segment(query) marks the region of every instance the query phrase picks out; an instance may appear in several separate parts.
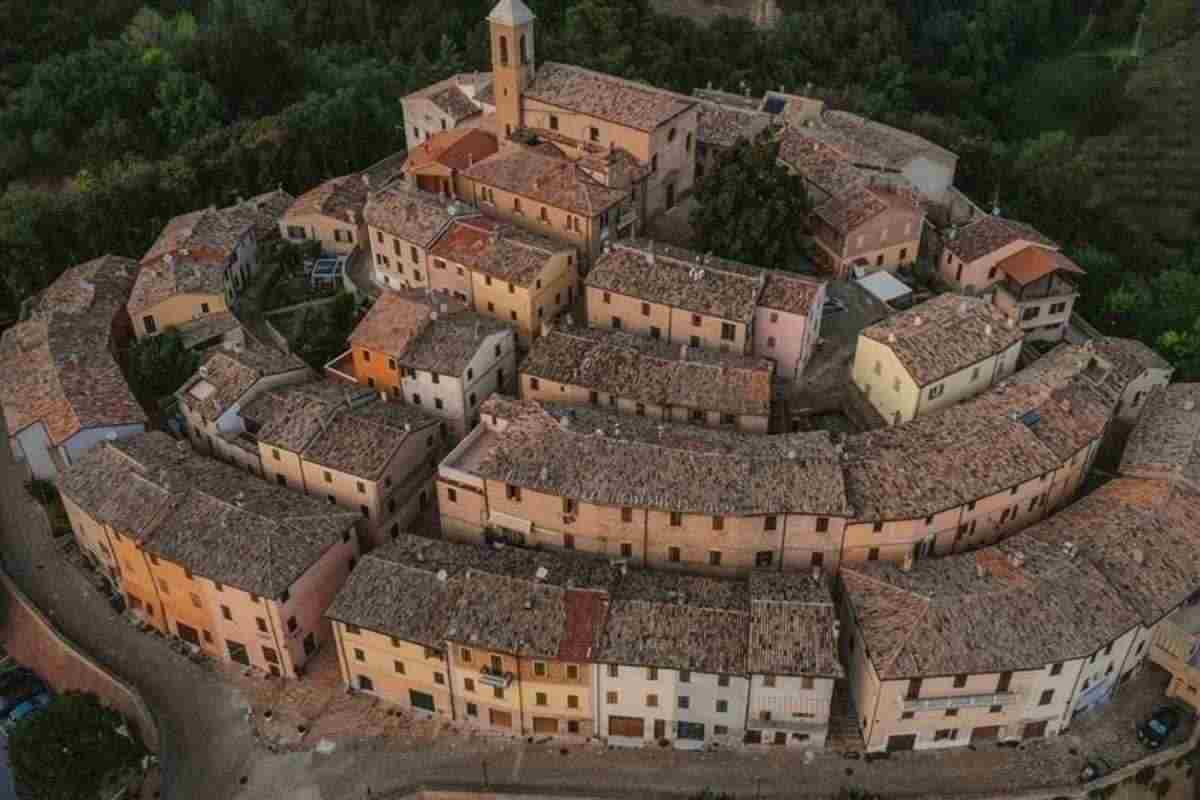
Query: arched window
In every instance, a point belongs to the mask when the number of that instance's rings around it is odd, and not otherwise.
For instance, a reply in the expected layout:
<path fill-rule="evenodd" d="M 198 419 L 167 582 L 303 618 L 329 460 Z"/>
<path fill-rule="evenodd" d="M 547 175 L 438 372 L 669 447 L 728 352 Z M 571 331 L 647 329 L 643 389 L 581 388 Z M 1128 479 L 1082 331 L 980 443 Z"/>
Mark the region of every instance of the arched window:
<path fill-rule="evenodd" d="M 527 44 L 525 35 L 520 35 L 520 56 L 522 65 L 526 65 L 529 63 L 528 59 Z"/>
<path fill-rule="evenodd" d="M 508 56 L 507 39 L 504 35 L 499 37 L 500 59 L 501 66 L 507 66 L 509 62 Z"/>

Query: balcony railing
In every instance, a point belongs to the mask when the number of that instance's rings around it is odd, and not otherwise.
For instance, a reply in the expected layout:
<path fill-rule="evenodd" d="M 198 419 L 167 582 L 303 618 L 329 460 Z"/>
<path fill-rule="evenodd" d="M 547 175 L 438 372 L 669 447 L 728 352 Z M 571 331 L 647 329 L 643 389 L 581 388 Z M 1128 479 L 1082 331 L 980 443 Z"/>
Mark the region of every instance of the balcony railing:
<path fill-rule="evenodd" d="M 988 694 L 935 697 L 927 697 L 912 699 L 906 698 L 902 701 L 903 711 L 918 711 L 984 707 L 1011 705 L 1020 700 L 1020 695 L 1016 693 L 990 693 Z"/>
<path fill-rule="evenodd" d="M 512 684 L 514 677 L 513 673 L 509 672 L 497 672 L 486 666 L 481 669 L 479 677 L 480 682 L 490 687 L 503 689 L 508 688 Z"/>
<path fill-rule="evenodd" d="M 1006 293 L 1017 303 L 1023 303 L 1059 297 L 1067 297 L 1077 294 L 1077 288 L 1073 283 L 1057 276 L 1054 277 L 1043 285 L 1039 283 L 1031 284 L 1023 287 L 1012 279 L 1006 279 L 999 284 L 998 288 Z"/>

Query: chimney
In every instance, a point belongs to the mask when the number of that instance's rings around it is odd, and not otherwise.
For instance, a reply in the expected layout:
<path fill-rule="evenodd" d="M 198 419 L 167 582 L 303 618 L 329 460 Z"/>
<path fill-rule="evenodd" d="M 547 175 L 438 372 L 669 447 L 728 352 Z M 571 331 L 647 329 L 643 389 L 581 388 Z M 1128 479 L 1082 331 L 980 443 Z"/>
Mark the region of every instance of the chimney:
<path fill-rule="evenodd" d="M 542 337 L 548 336 L 551 331 L 551 326 L 547 322 L 543 321 L 540 326 L 540 331 L 539 335 Z"/>
<path fill-rule="evenodd" d="M 913 323 L 915 327 L 919 327 L 923 324 L 923 320 L 922 316 L 918 314 L 914 316 Z"/>
<path fill-rule="evenodd" d="M 1191 412 L 1194 411 L 1196 405 L 1194 400 L 1190 398 L 1183 400 L 1182 406 L 1183 410 Z"/>
<path fill-rule="evenodd" d="M 439 304 L 439 309 L 440 313 L 444 314 L 448 314 L 448 304 L 443 302 Z"/>
<path fill-rule="evenodd" d="M 1134 562 L 1139 565 L 1144 565 L 1145 561 L 1145 550 L 1139 547 L 1134 547 L 1131 552 L 1131 555 Z"/>
<path fill-rule="evenodd" d="M 985 336 L 991 336 L 993 332 L 992 324 L 988 323 L 990 324 L 985 325 Z"/>
<path fill-rule="evenodd" d="M 913 552 L 910 548 L 906 553 L 901 566 L 902 571 L 906 572 L 910 572 L 914 566 L 915 558 Z"/>
<path fill-rule="evenodd" d="M 1025 554 L 1017 551 L 1010 553 L 1009 558 L 1009 563 L 1015 568 L 1019 569 L 1025 564 Z"/>
<path fill-rule="evenodd" d="M 980 561 L 976 560 L 975 567 L 976 574 L 977 578 L 983 579 L 987 576 L 987 572 L 984 566 Z"/>

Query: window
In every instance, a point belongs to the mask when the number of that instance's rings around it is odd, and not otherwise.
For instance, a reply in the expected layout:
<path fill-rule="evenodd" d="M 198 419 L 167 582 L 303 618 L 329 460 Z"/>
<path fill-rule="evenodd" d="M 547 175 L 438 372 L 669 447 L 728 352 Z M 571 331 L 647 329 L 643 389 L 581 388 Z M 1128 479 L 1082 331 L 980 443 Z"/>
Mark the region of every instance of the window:
<path fill-rule="evenodd" d="M 668 561 L 672 563 L 678 563 L 681 557 L 680 548 L 672 546 L 668 548 Z"/>
<path fill-rule="evenodd" d="M 550 130 L 558 131 L 559 127 L 558 116 L 554 115 L 549 115 L 549 126 Z"/>
<path fill-rule="evenodd" d="M 735 341 L 735 326 L 730 323 L 722 323 L 721 330 L 721 339 L 725 341 Z"/>
<path fill-rule="evenodd" d="M 827 532 L 829 527 L 829 518 L 825 517 L 818 517 L 816 520 L 816 532 L 821 533 Z"/>
<path fill-rule="evenodd" d="M 515 502 L 520 502 L 521 498 L 521 491 L 520 487 L 510 485 L 506 485 L 506 498 Z"/>
<path fill-rule="evenodd" d="M 1034 319 L 1039 316 L 1041 311 L 1040 307 L 1035 306 L 1024 309 L 1022 313 L 1022 320 L 1026 321 Z"/>
<path fill-rule="evenodd" d="M 232 621 L 233 617 L 230 609 L 226 606 L 222 605 L 221 608 L 222 615 L 224 619 Z"/>
<path fill-rule="evenodd" d="M 724 521 L 723 517 L 712 517 L 712 529 L 715 531 L 724 531 Z"/>
<path fill-rule="evenodd" d="M 690 676 L 691 674 L 689 670 L 681 670 L 679 673 L 679 682 L 684 683 L 690 683 Z"/>
<path fill-rule="evenodd" d="M 363 650 L 355 647 L 354 651 L 354 655 L 356 660 L 361 662 L 365 662 L 365 654 Z"/>
<path fill-rule="evenodd" d="M 943 395 L 945 390 L 945 384 L 938 384 L 930 388 L 929 393 L 929 399 L 931 400 L 936 399 Z"/>
<path fill-rule="evenodd" d="M 499 37 L 500 60 L 501 66 L 508 66 L 509 62 L 508 54 L 507 37 L 503 35 Z"/>
<path fill-rule="evenodd" d="M 767 337 L 767 349 L 774 349 L 776 345 L 776 341 L 775 337 Z"/>
<path fill-rule="evenodd" d="M 996 691 L 998 693 L 1007 693 L 1010 688 L 1013 673 L 1009 671 L 1001 673 L 998 679 Z"/>
<path fill-rule="evenodd" d="M 805 690 L 810 690 L 814 689 L 815 685 L 815 679 L 809 676 L 805 676 L 801 678 L 801 688 Z"/>
<path fill-rule="evenodd" d="M 533 390 L 538 390 L 540 387 L 540 382 L 538 378 L 533 378 L 531 377 L 529 381 L 530 389 Z"/>
<path fill-rule="evenodd" d="M 614 316 L 613 315 L 611 323 L 612 329 L 617 330 L 622 330 L 622 321 L 620 317 Z"/>
<path fill-rule="evenodd" d="M 543 662 L 535 662 L 533 666 L 534 668 L 534 673 L 536 676 L 543 677 L 546 675 L 546 664 Z"/>
<path fill-rule="evenodd" d="M 914 712 L 910 711 L 906 711 L 901 713 L 901 720 L 912 720 L 915 716 Z"/>
<path fill-rule="evenodd" d="M 476 692 L 475 682 L 472 678 L 464 678 L 464 690 L 470 692 Z"/>
<path fill-rule="evenodd" d="M 566 675 L 569 680 L 578 680 L 578 666 L 573 664 L 569 664 L 566 668 Z"/>
<path fill-rule="evenodd" d="M 621 543 L 620 549 L 622 558 L 633 558 L 633 548 L 632 544 L 628 542 L 623 542 L 625 543 Z"/>
<path fill-rule="evenodd" d="M 934 742 L 948 741 L 954 741 L 957 737 L 957 729 L 943 729 L 935 731 Z"/>
<path fill-rule="evenodd" d="M 609 292 L 604 292 L 602 295 L 602 299 L 605 304 L 611 304 L 611 296 Z"/>
<path fill-rule="evenodd" d="M 440 685 L 445 685 L 445 676 L 439 672 L 435 672 L 433 675 L 434 683 Z"/>
<path fill-rule="evenodd" d="M 1059 662 L 1051 665 L 1050 670 L 1050 676 L 1057 676 L 1061 674 L 1063 669 L 1063 663 Z"/>
<path fill-rule="evenodd" d="M 453 503 L 457 503 L 457 494 L 456 490 L 452 488 L 447 488 L 447 498 L 449 502 Z"/>
<path fill-rule="evenodd" d="M 1003 705 L 993 705 L 989 707 L 989 713 L 1001 713 L 1003 709 Z"/>
<path fill-rule="evenodd" d="M 945 717 L 954 717 L 958 716 L 958 708 L 950 708 L 945 711 Z"/>
<path fill-rule="evenodd" d="M 153 315 L 147 315 L 143 317 L 143 322 L 145 330 L 148 334 L 154 334 L 157 330 L 157 325 Z"/>
<path fill-rule="evenodd" d="M 618 692 L 610 691 L 606 693 L 606 703 L 609 705 L 614 705 L 618 703 Z"/>
<path fill-rule="evenodd" d="M 609 677 L 613 678 L 617 678 L 619 675 L 619 669 L 618 665 L 614 664 L 609 664 L 607 671 Z"/>
<path fill-rule="evenodd" d="M 693 327 L 698 327 L 702 325 L 702 319 L 701 315 L 693 314 L 691 319 Z"/>
<path fill-rule="evenodd" d="M 579 699 L 577 695 L 567 695 L 567 705 L 569 709 L 579 709 Z"/>
<path fill-rule="evenodd" d="M 728 713 L 728 701 L 722 699 L 716 701 L 715 708 L 717 713 Z"/>
<path fill-rule="evenodd" d="M 549 221 L 548 211 L 547 208 L 543 206 L 540 210 L 539 217 L 542 222 L 548 223 Z"/>
<path fill-rule="evenodd" d="M 645 705 L 650 708 L 658 708 L 658 695 L 652 693 L 646 695 Z"/>
<path fill-rule="evenodd" d="M 908 700 L 914 700 L 919 698 L 922 685 L 922 679 L 917 678 L 915 679 L 910 679 L 905 697 Z"/>
<path fill-rule="evenodd" d="M 473 703 L 466 703 L 466 712 L 468 716 L 474 717 L 478 717 L 478 709 L 477 704 Z"/>
<path fill-rule="evenodd" d="M 873 523 L 873 532 L 877 533 L 882 532 L 883 528 L 883 521 Z"/>
<path fill-rule="evenodd" d="M 658 154 L 653 154 L 651 161 L 651 171 L 656 173 L 658 165 Z"/>
<path fill-rule="evenodd" d="M 1052 315 L 1059 314 L 1065 311 L 1067 303 L 1063 302 L 1059 302 L 1051 305 L 1048 313 Z"/>
<path fill-rule="evenodd" d="M 542 706 L 546 706 L 548 702 L 546 693 L 542 692 L 537 692 L 535 695 L 535 705 Z"/>
<path fill-rule="evenodd" d="M 685 695 L 686 696 L 678 696 L 678 708 L 683 709 L 690 709 L 690 697 Z"/>
<path fill-rule="evenodd" d="M 968 679 L 968 675 L 956 675 L 953 680 L 953 684 L 954 688 L 963 688 L 966 684 Z"/>
<path fill-rule="evenodd" d="M 575 539 L 573 535 L 569 534 L 563 534 L 563 545 L 564 549 L 569 550 L 575 550 Z"/>
<path fill-rule="evenodd" d="M 357 678 L 358 688 L 365 691 L 373 691 L 373 683 L 371 679 L 360 674 Z"/>
<path fill-rule="evenodd" d="M 594 126 L 589 126 L 589 139 L 594 142 L 598 142 L 600 138 L 600 133 L 598 128 Z"/>
<path fill-rule="evenodd" d="M 770 515 L 764 518 L 764 531 L 773 531 L 777 529 L 777 517 L 773 515 Z"/>
<path fill-rule="evenodd" d="M 877 561 L 879 557 L 879 548 L 870 548 L 868 554 L 868 561 Z"/>
<path fill-rule="evenodd" d="M 1039 706 L 1049 705 L 1053 700 L 1054 690 L 1044 690 L 1041 694 L 1039 701 Z"/>
<path fill-rule="evenodd" d="M 266 620 L 260 617 L 256 618 L 256 623 L 257 627 L 260 632 L 265 633 L 269 632 Z"/>
<path fill-rule="evenodd" d="M 721 558 L 722 556 L 721 551 L 713 550 L 708 553 L 708 562 L 710 566 L 719 566 L 721 563 Z"/>
<path fill-rule="evenodd" d="M 691 152 L 693 143 L 693 135 L 690 131 L 686 136 L 685 145 L 685 151 L 689 153 Z"/>
<path fill-rule="evenodd" d="M 626 507 L 621 508 L 621 521 L 625 523 L 632 522 L 633 518 L 633 513 L 632 508 Z"/>
<path fill-rule="evenodd" d="M 595 405 L 599 405 L 599 393 L 596 391 L 589 391 L 589 400 L 590 404 Z"/>
<path fill-rule="evenodd" d="M 649 303 L 644 303 L 644 301 L 641 305 L 641 312 L 643 316 L 650 316 L 651 312 L 651 307 Z"/>

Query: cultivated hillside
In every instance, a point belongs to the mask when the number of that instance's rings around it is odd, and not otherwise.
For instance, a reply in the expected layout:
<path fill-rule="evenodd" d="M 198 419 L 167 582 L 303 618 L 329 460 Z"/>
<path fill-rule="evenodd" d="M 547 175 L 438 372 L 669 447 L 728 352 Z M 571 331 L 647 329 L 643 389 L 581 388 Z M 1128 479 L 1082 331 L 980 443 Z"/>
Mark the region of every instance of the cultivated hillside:
<path fill-rule="evenodd" d="M 1200 30 L 1183 41 L 1147 56 L 1132 75 L 1126 89 L 1130 107 L 1119 127 L 1110 135 L 1089 139 L 1084 148 L 1096 163 L 1104 197 L 1096 199 L 1119 209 L 1133 225 L 1155 235 L 1164 244 L 1175 248 L 1200 237 Z"/>

